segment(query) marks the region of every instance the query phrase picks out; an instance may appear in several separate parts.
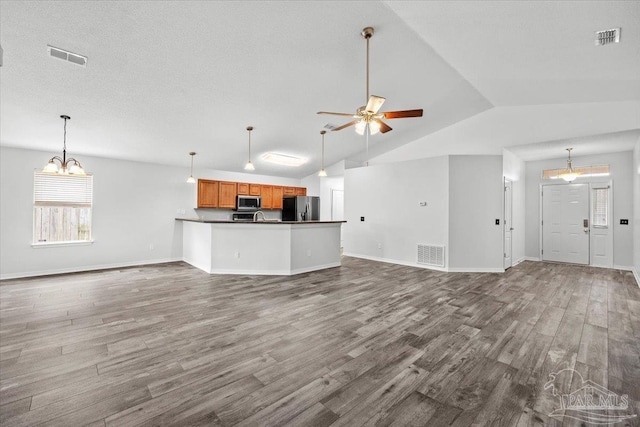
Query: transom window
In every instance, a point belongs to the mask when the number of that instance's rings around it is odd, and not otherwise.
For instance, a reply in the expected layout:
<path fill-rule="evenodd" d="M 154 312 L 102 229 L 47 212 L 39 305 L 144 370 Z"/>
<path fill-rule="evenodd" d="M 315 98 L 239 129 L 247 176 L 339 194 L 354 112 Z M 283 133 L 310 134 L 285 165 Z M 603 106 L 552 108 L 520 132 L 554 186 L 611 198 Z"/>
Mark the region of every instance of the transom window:
<path fill-rule="evenodd" d="M 93 185 L 93 176 L 64 175 L 47 173 L 36 171 L 34 175 L 34 215 L 33 244 L 91 242 L 91 228 Z"/>

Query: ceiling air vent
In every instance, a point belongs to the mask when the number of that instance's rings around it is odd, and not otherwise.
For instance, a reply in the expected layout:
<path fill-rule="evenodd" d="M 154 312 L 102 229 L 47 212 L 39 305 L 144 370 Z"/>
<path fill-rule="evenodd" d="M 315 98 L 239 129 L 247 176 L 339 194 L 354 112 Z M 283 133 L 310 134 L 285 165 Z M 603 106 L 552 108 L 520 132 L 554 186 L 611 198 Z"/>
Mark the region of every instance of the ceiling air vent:
<path fill-rule="evenodd" d="M 606 30 L 596 32 L 595 44 L 596 46 L 600 45 L 604 45 L 612 43 L 619 43 L 620 39 L 620 32 L 621 28 L 616 28 L 612 29 Z"/>
<path fill-rule="evenodd" d="M 66 61 L 85 67 L 87 62 L 87 57 L 77 54 L 58 48 L 51 46 L 47 46 L 47 50 L 50 56 L 59 59 Z"/>
<path fill-rule="evenodd" d="M 333 130 L 336 126 L 336 125 L 329 123 L 328 123 L 324 125 L 324 129 L 331 130 Z"/>

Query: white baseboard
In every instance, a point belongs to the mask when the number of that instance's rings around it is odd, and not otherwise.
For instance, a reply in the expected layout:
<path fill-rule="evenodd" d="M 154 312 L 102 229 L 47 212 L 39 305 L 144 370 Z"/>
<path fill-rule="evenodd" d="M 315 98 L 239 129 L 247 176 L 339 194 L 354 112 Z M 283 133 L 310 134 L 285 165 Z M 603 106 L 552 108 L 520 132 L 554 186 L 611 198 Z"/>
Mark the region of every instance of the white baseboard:
<path fill-rule="evenodd" d="M 402 265 L 419 268 L 434 270 L 443 272 L 447 272 L 448 270 L 442 267 L 428 266 L 421 264 L 408 262 L 406 261 L 377 257 L 365 255 L 350 253 L 346 252 L 342 255 L 351 257 L 365 259 L 380 262 Z"/>
<path fill-rule="evenodd" d="M 117 268 L 121 268 L 164 263 L 182 261 L 182 257 L 170 258 L 147 260 L 119 263 L 105 264 L 86 266 L 67 268 L 63 268 L 51 270 L 45 270 L 30 272 L 13 273 L 0 275 L 0 280 L 6 280 L 42 276 L 71 273 L 83 272 L 99 270 L 103 270 Z"/>
<path fill-rule="evenodd" d="M 515 261 L 512 265 L 512 267 L 514 267 L 522 262 L 526 260 L 526 258 L 525 257 L 521 257 L 521 258 Z"/>
<path fill-rule="evenodd" d="M 529 261 L 539 262 L 542 260 L 538 257 L 529 257 L 525 256 L 524 259 L 524 260 Z"/>
<path fill-rule="evenodd" d="M 626 271 L 634 271 L 634 268 L 631 266 L 625 266 L 617 265 L 613 265 L 612 269 L 613 268 L 614 269 Z"/>
<path fill-rule="evenodd" d="M 336 262 L 334 263 L 330 263 L 323 265 L 290 270 L 285 269 L 281 270 L 250 270 L 240 271 L 236 269 L 212 269 L 208 274 L 242 275 L 251 275 L 249 276 L 258 275 L 264 276 L 275 275 L 282 275 L 287 276 L 299 274 L 341 266 L 341 262 Z"/>
<path fill-rule="evenodd" d="M 391 259 L 351 253 L 343 253 L 347 256 L 375 261 L 408 266 L 446 272 L 493 272 L 504 273 L 504 268 L 477 268 L 473 267 L 457 268 L 448 268 L 428 266 L 421 264 L 400 260 Z"/>
<path fill-rule="evenodd" d="M 494 268 L 474 267 L 465 267 L 461 268 L 449 268 L 448 271 L 451 272 L 474 273 L 503 273 L 505 272 L 504 268 Z"/>

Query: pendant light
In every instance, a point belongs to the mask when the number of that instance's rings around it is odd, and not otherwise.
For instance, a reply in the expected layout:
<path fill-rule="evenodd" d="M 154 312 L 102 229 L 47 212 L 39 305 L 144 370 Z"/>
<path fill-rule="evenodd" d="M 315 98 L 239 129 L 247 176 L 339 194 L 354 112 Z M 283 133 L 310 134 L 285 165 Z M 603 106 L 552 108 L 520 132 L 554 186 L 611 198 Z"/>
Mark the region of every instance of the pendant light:
<path fill-rule="evenodd" d="M 328 175 L 327 174 L 324 167 L 324 137 L 326 133 L 325 129 L 324 131 L 323 129 L 320 133 L 322 137 L 322 158 L 321 169 L 318 174 L 318 176 L 322 177 L 326 177 Z"/>
<path fill-rule="evenodd" d="M 575 170 L 572 166 L 571 154 L 572 148 L 567 148 L 568 154 L 567 164 L 567 168 L 562 171 L 562 172 L 557 176 L 567 182 L 571 182 L 577 178 L 581 174 Z"/>
<path fill-rule="evenodd" d="M 63 154 L 62 158 L 58 156 L 52 157 L 43 169 L 43 172 L 50 173 L 56 173 L 66 175 L 70 175 L 68 174 L 83 176 L 86 174 L 79 161 L 73 158 L 66 159 L 66 130 L 67 120 L 70 120 L 70 117 L 66 115 L 61 115 L 60 118 L 64 119 L 64 129 L 63 150 Z M 56 163 L 56 161 L 60 163 L 60 168 Z"/>
<path fill-rule="evenodd" d="M 249 146 L 248 144 L 249 150 L 249 158 L 247 162 L 244 167 L 244 169 L 249 171 L 253 171 L 256 169 L 255 168 L 251 160 L 251 132 L 254 128 L 252 126 L 248 126 L 246 129 L 249 133 Z"/>
<path fill-rule="evenodd" d="M 189 154 L 191 157 L 191 162 L 190 175 L 187 180 L 186 182 L 189 183 L 195 183 L 196 181 L 194 177 L 193 176 L 193 167 L 194 157 L 196 154 L 196 152 L 189 152 Z"/>

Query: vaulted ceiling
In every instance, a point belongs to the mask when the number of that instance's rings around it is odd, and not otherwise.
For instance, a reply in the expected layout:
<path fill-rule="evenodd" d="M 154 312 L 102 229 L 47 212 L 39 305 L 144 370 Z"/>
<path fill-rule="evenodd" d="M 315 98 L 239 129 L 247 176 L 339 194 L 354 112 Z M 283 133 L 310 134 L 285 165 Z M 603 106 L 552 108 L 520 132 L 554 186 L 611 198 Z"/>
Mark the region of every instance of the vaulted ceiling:
<path fill-rule="evenodd" d="M 394 131 L 366 139 L 349 129 L 326 134 L 326 165 L 342 160 L 385 162 L 452 153 L 463 154 L 501 153 L 503 147 L 519 147 L 526 158 L 525 146 L 538 146 L 536 156 L 554 156 L 551 141 L 603 141 L 594 152 L 619 151 L 634 139 L 605 136 L 640 130 L 640 1 L 535 2 L 521 1 L 451 1 L 181 2 L 4 1 L 0 2 L 0 43 L 5 53 L 0 73 L 0 144 L 58 152 L 62 142 L 62 113 L 72 116 L 68 126 L 68 148 L 71 153 L 188 166 L 188 151 L 197 151 L 196 166 L 240 172 L 248 154 L 246 126 L 253 125 L 252 156 L 257 173 L 301 178 L 320 168 L 320 130 L 327 124 L 340 125 L 349 118 L 316 115 L 319 110 L 352 112 L 365 103 L 365 43 L 359 33 L 365 25 L 376 28 L 371 43 L 371 93 L 387 98 L 383 110 L 424 108 L 424 117 L 389 121 Z M 260 154 L 270 151 L 310 158 L 307 165 L 293 169 L 262 162 Z M 48 56 L 47 44 L 89 57 L 86 69 Z M 594 31 L 621 27 L 621 43 L 595 47 Z"/>

